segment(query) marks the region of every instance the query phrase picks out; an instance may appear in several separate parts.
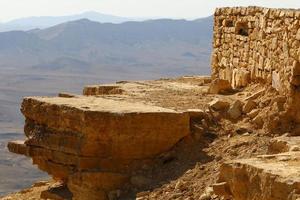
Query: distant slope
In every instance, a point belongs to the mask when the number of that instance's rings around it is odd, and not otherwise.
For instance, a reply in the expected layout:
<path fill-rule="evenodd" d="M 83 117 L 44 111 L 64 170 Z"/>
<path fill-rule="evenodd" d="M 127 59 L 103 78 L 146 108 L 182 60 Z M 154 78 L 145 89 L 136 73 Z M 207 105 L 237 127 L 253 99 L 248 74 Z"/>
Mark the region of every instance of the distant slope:
<path fill-rule="evenodd" d="M 0 67 L 9 67 L 28 68 L 36 70 L 51 70 L 55 71 L 112 74 L 116 73 L 137 76 L 143 74 L 150 78 L 164 76 L 173 76 L 187 74 L 209 74 L 209 62 L 211 46 L 212 24 L 212 17 L 203 19 L 191 21 L 162 19 L 139 22 L 127 22 L 119 24 L 101 23 L 83 19 L 60 24 L 43 30 L 34 30 L 26 32 L 20 31 L 4 32 L 0 34 Z"/>
<path fill-rule="evenodd" d="M 40 28 L 40 29 L 45 28 L 46 28 L 70 21 L 73 21 L 81 19 L 87 19 L 103 23 L 120 23 L 128 21 L 132 21 L 143 20 L 141 19 L 133 18 L 129 18 L 103 14 L 97 12 L 89 11 L 90 12 L 85 12 L 81 14 L 66 16 L 59 16 L 53 17 L 49 16 L 33 17 L 22 18 L 13 20 L 6 23 L 0 24 L 0 31 L 22 30 L 26 31 L 27 30 L 35 29 Z"/>

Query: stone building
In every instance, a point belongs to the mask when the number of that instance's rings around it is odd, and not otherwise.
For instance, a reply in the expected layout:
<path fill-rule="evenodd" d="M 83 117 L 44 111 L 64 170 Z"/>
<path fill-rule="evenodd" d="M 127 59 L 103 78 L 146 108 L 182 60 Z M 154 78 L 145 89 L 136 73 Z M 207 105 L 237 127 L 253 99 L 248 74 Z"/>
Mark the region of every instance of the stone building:
<path fill-rule="evenodd" d="M 249 82 L 256 81 L 261 81 L 271 84 L 273 79 L 273 86 L 279 91 L 283 92 L 291 86 L 299 86 L 300 80 L 299 73 L 300 47 L 300 10 L 284 10 L 255 7 L 238 7 L 236 8 L 221 8 L 216 10 L 215 15 L 214 38 L 214 49 L 212 61 L 213 71 L 213 75 L 231 82 L 233 87 L 245 87 Z"/>
<path fill-rule="evenodd" d="M 300 96 L 298 91 L 300 87 L 300 10 L 292 9 L 275 9 L 256 7 L 236 7 L 234 8 L 220 8 L 216 10 L 215 15 L 214 36 L 212 62 L 212 77 L 222 79 L 228 80 L 231 84 L 233 88 L 239 88 L 247 86 L 249 83 L 258 82 L 265 84 L 271 85 L 282 95 L 287 98 L 286 108 L 289 112 L 295 121 L 300 122 L 300 115 L 298 111 L 295 111 L 294 106 L 298 104 Z"/>

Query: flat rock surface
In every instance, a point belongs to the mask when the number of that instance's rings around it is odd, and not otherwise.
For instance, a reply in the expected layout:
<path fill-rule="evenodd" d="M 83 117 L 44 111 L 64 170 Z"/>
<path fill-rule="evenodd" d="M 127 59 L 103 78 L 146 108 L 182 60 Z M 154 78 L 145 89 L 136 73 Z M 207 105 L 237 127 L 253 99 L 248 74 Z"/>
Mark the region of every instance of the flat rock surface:
<path fill-rule="evenodd" d="M 25 98 L 34 101 L 38 101 L 42 103 L 53 104 L 60 106 L 70 107 L 75 108 L 82 110 L 97 111 L 101 112 L 120 113 L 132 113 L 139 112 L 137 113 L 153 112 L 151 113 L 158 112 L 165 112 L 174 113 L 175 111 L 173 110 L 155 106 L 148 105 L 141 103 L 135 103 L 124 101 L 108 99 L 97 97 L 93 97 L 79 96 L 74 98 L 52 97 L 33 97 Z"/>
<path fill-rule="evenodd" d="M 238 163 L 247 165 L 252 166 L 256 168 L 261 169 L 266 173 L 270 173 L 274 175 L 280 176 L 282 178 L 292 181 L 299 182 L 300 184 L 300 152 L 289 152 L 280 154 L 272 155 L 267 155 L 257 156 L 257 158 L 255 158 L 240 160 L 235 161 L 235 163 Z"/>
<path fill-rule="evenodd" d="M 229 189 L 228 196 L 232 195 L 234 200 L 283 200 L 292 199 L 298 195 L 300 180 L 300 152 L 286 152 L 286 153 L 270 155 L 262 155 L 255 158 L 235 160 L 223 164 L 221 168 L 219 182 L 226 182 Z"/>

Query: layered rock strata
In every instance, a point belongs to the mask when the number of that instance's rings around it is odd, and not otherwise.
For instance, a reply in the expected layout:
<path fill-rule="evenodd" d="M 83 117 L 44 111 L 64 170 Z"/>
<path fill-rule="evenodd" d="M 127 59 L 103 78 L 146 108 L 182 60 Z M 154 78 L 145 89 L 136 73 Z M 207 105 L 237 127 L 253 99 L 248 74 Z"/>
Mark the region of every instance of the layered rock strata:
<path fill-rule="evenodd" d="M 296 200 L 300 198 L 300 137 L 290 137 L 282 136 L 272 139 L 269 148 L 270 154 L 258 156 L 254 158 L 237 160 L 226 162 L 222 165 L 220 169 L 218 183 L 213 186 L 215 193 L 226 198 L 231 198 L 235 200 Z M 277 154 L 271 154 L 273 153 L 279 153 Z"/>
<path fill-rule="evenodd" d="M 44 97 L 32 97 L 24 99 L 21 110 L 26 118 L 25 131 L 27 138 L 26 142 L 18 141 L 9 143 L 8 147 L 10 151 L 31 157 L 33 161 L 40 169 L 49 173 L 55 179 L 64 182 L 73 194 L 73 199 L 107 199 L 110 193 L 122 188 L 125 184 L 130 183 L 134 171 L 152 163 L 153 159 L 172 148 L 176 143 L 189 134 L 190 128 L 190 118 L 188 113 L 177 112 L 173 110 L 139 103 L 131 103 L 124 101 L 119 101 L 96 97 L 77 96 L 73 98 L 54 97 L 50 98 Z"/>

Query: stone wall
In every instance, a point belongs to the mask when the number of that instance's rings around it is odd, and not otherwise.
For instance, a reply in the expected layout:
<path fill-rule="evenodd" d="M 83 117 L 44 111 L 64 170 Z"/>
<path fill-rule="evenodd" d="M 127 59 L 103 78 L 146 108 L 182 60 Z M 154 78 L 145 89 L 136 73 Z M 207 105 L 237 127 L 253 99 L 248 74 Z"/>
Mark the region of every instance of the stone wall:
<path fill-rule="evenodd" d="M 272 84 L 273 78 L 273 85 L 279 92 L 284 92 L 292 86 L 300 86 L 300 68 L 299 64 L 300 58 L 300 20 L 300 10 L 283 10 L 255 7 L 237 8 L 221 8 L 216 10 L 215 15 L 214 38 L 214 49 L 212 63 L 214 77 L 229 80 L 233 87 L 242 87 L 253 81 L 261 81 L 265 83 Z"/>
<path fill-rule="evenodd" d="M 288 104 L 287 109 L 291 109 L 292 105 L 297 104 L 299 97 L 298 91 L 300 87 L 300 10 L 284 9 L 273 9 L 257 7 L 236 7 L 232 8 L 222 8 L 216 9 L 215 14 L 214 36 L 212 60 L 212 79 L 224 79 L 229 81 L 233 88 L 239 88 L 247 86 L 249 83 L 258 82 L 272 86 L 281 95 L 288 96 Z M 294 117 L 300 115 L 297 112 L 293 114 L 294 118 L 300 122 L 300 117 Z"/>

